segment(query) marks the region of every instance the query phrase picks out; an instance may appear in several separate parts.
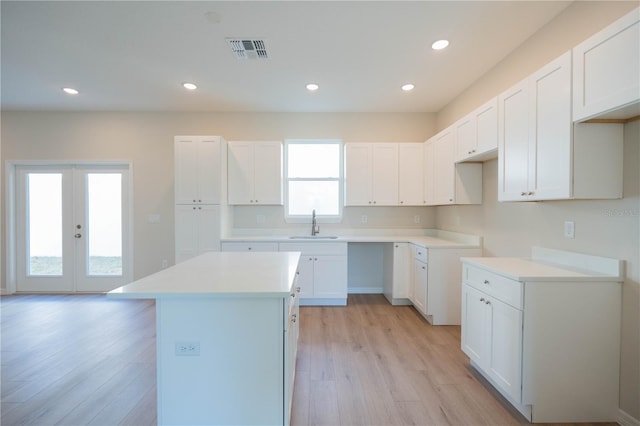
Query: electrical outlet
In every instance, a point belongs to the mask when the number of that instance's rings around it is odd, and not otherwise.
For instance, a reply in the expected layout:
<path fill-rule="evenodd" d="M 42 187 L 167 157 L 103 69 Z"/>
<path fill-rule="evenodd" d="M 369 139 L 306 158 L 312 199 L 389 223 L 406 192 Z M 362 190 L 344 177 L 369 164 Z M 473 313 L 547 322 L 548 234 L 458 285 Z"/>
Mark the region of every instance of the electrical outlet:
<path fill-rule="evenodd" d="M 184 341 L 182 342 L 175 342 L 175 356 L 200 356 L 200 343 L 196 341 Z"/>
<path fill-rule="evenodd" d="M 367 215 L 362 215 L 361 218 L 361 223 L 367 223 L 368 219 Z"/>
<path fill-rule="evenodd" d="M 164 269 L 168 267 L 168 262 L 165 258 L 164 260 L 162 260 L 161 264 L 161 268 Z"/>
<path fill-rule="evenodd" d="M 564 224 L 564 237 L 567 238 L 571 239 L 575 238 L 575 223 L 572 221 L 565 221 Z"/>
<path fill-rule="evenodd" d="M 257 216 L 256 214 L 256 223 L 261 224 L 266 222 L 266 216 L 262 214 L 258 214 Z"/>
<path fill-rule="evenodd" d="M 415 215 L 414 218 L 414 222 L 415 224 L 419 224 L 420 222 L 420 215 Z"/>

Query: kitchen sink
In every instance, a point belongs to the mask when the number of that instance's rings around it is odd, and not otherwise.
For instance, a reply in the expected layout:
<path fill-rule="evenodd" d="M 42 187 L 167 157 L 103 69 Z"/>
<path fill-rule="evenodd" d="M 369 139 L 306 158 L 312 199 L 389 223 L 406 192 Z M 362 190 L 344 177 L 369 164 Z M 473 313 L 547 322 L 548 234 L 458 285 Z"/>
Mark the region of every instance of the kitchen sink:
<path fill-rule="evenodd" d="M 289 239 L 309 239 L 313 240 L 324 239 L 336 239 L 339 237 L 335 236 L 290 236 Z"/>

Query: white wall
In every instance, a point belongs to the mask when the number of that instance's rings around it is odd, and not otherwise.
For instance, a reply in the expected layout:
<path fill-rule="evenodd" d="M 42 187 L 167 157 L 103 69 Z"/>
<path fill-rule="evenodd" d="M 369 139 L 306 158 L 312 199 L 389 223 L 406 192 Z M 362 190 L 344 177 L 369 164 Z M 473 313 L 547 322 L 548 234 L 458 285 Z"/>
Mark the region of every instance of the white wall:
<path fill-rule="evenodd" d="M 30 160 L 75 160 L 80 161 L 133 160 L 134 214 L 134 277 L 138 278 L 159 270 L 163 259 L 174 260 L 173 159 L 173 136 L 187 134 L 222 135 L 228 140 L 282 140 L 288 138 L 339 138 L 345 141 L 372 141 L 422 142 L 435 131 L 435 114 L 410 113 L 178 113 L 113 112 L 36 112 L 2 111 L 2 158 L 7 161 Z M 398 208 L 349 208 L 345 210 L 345 219 L 338 225 L 321 225 L 324 234 L 334 229 L 365 227 L 360 221 L 362 213 L 368 216 L 367 228 L 410 227 L 435 226 L 435 208 Z M 254 228 L 262 227 L 264 231 L 289 226 L 283 222 L 283 207 L 236 207 L 234 217 L 235 226 Z M 148 223 L 147 219 L 150 214 L 160 214 L 160 224 Z M 4 162 L 2 168 L 2 200 L 5 205 Z M 256 214 L 264 214 L 267 220 L 262 224 L 256 224 Z M 414 215 L 421 215 L 421 225 L 413 224 Z M 5 226 L 5 212 L 2 208 L 2 230 Z M 5 278 L 2 275 L 2 287 L 6 289 Z"/>
<path fill-rule="evenodd" d="M 497 203 L 497 160 L 484 163 L 484 203 L 480 206 L 437 207 L 437 228 L 447 230 L 482 235 L 484 239 L 484 254 L 488 256 L 528 256 L 532 245 L 536 245 L 624 259 L 627 267 L 623 290 L 620 408 L 636 419 L 640 419 L 640 228 L 640 122 L 625 124 L 624 161 L 624 198 L 620 200 L 569 201 L 526 203 Z M 438 114 L 438 130 L 444 128 L 488 99 L 507 89 L 531 73 L 637 6 L 639 2 L 575 2 L 488 73 L 470 87 Z M 563 238 L 563 224 L 565 220 L 575 221 L 576 239 Z"/>

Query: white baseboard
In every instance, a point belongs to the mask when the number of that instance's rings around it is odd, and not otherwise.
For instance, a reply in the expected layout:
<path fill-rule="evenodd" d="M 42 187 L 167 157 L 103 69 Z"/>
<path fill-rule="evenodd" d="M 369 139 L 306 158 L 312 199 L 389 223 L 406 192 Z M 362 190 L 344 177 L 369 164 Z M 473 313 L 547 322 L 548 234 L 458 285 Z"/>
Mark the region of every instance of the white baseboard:
<path fill-rule="evenodd" d="M 618 423 L 623 426 L 640 426 L 640 420 L 637 419 L 631 416 L 631 415 L 620 409 L 618 410 L 618 414 L 617 423 Z"/>
<path fill-rule="evenodd" d="M 13 293 L 9 291 L 5 288 L 0 288 L 0 295 L 9 295 Z"/>
<path fill-rule="evenodd" d="M 348 288 L 348 294 L 383 294 L 383 289 L 380 287 L 359 287 L 355 288 Z"/>

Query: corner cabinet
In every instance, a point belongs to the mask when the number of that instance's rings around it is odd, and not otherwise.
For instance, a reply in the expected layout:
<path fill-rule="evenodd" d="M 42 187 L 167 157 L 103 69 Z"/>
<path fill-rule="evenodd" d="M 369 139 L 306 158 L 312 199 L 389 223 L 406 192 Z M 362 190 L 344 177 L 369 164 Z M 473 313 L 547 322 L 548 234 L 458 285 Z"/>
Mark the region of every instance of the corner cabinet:
<path fill-rule="evenodd" d="M 208 251 L 220 251 L 221 226 L 220 204 L 226 201 L 226 170 L 227 160 L 226 143 L 224 139 L 218 136 L 176 136 L 174 140 L 175 228 L 175 262 L 178 263 Z"/>
<path fill-rule="evenodd" d="M 637 8 L 578 45 L 573 50 L 573 121 L 581 121 L 596 117 L 603 118 L 629 118 L 640 115 L 640 8 Z"/>
<path fill-rule="evenodd" d="M 459 278 L 462 267 L 460 261 L 461 257 L 472 256 L 478 256 L 482 253 L 480 248 L 429 248 L 416 244 L 409 244 L 410 249 L 409 256 L 409 279 L 408 298 L 418 312 L 432 325 L 460 325 L 461 321 L 460 305 L 461 293 Z"/>
<path fill-rule="evenodd" d="M 347 143 L 345 147 L 345 206 L 393 206 L 398 205 L 398 143 Z"/>
<path fill-rule="evenodd" d="M 513 258 L 463 258 L 461 348 L 475 368 L 519 411 L 532 423 L 546 423 L 612 422 L 616 420 L 618 412 L 621 296 L 621 261 L 540 248 L 548 252 L 540 260 Z M 584 265 L 594 269 L 586 271 Z"/>
<path fill-rule="evenodd" d="M 283 205 L 282 189 L 283 181 L 282 156 L 282 141 L 229 141 L 228 146 L 228 201 L 230 205 Z"/>
<path fill-rule="evenodd" d="M 573 124 L 571 113 L 571 52 L 567 52 L 498 97 L 499 109 L 498 137 L 499 141 L 498 201 L 528 201 L 582 198 L 620 198 L 622 194 L 622 124 Z"/>

